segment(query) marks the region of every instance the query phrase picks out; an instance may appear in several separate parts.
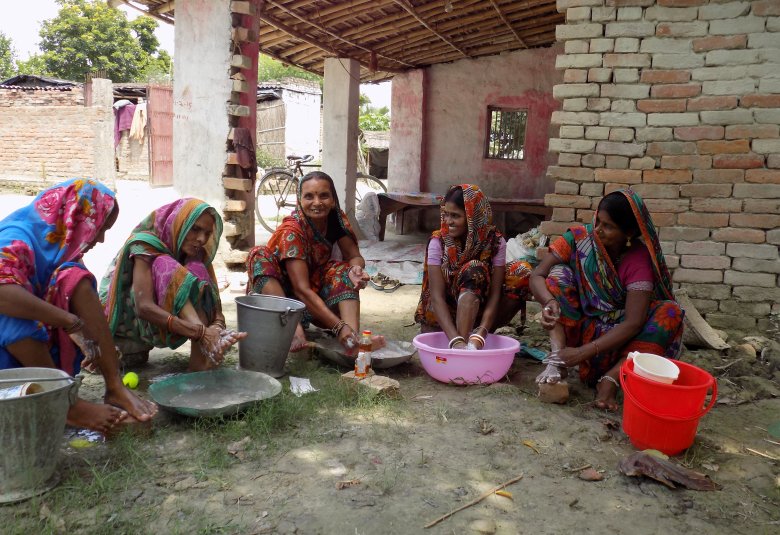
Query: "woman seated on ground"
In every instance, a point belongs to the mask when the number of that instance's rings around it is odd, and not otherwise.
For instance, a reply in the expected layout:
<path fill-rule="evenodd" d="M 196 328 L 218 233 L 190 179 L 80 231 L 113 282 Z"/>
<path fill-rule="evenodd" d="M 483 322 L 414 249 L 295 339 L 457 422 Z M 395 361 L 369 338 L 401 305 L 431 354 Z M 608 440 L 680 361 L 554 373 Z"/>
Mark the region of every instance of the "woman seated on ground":
<path fill-rule="evenodd" d="M 98 182 L 85 179 L 74 179 L 51 187 L 40 193 L 31 204 L 16 211 L 0 222 L 0 369 L 23 367 L 45 367 L 58 368 L 71 375 L 77 374 L 83 362 L 89 361 L 100 369 L 106 382 L 105 404 L 94 404 L 78 398 L 67 414 L 67 424 L 108 434 L 120 422 L 130 420 L 149 421 L 157 411 L 156 405 L 138 398 L 123 386 L 119 373 L 118 356 L 95 289 L 96 280 L 81 262 L 82 255 L 104 239 L 105 233 L 117 220 L 118 208 L 114 193 Z"/>
<path fill-rule="evenodd" d="M 261 294 L 295 298 L 303 302 L 306 306 L 303 322 L 313 321 L 317 326 L 330 330 L 338 339 L 348 356 L 356 355 L 360 324 L 360 307 L 358 291 L 366 286 L 369 276 L 364 270 L 365 262 L 358 249 L 357 239 L 348 222 L 346 214 L 341 210 L 333 181 L 327 173 L 316 171 L 303 176 L 298 186 L 296 210 L 281 223 L 265 246 L 255 247 L 250 253 L 247 264 L 249 280 L 246 291 Z M 303 327 L 300 323 L 296 329 L 290 351 L 298 351 L 307 345 Z M 375 344 L 381 344 L 384 337 L 375 337 Z M 339 254 L 333 255 L 336 246 Z"/>
<path fill-rule="evenodd" d="M 224 351 L 247 335 L 226 329 L 218 288 L 212 264 L 222 230 L 222 220 L 214 208 L 199 199 L 185 198 L 163 206 L 149 214 L 132 232 L 113 261 L 101 283 L 100 295 L 111 330 L 127 364 L 131 366 L 145 363 L 153 347 L 177 348 L 190 339 L 191 347 L 189 371 L 202 371 L 218 365 L 224 358 Z"/>
<path fill-rule="evenodd" d="M 487 333 L 509 323 L 525 302 L 527 295 L 531 265 L 523 261 L 506 262 L 506 241 L 492 223 L 492 212 L 489 202 L 477 185 L 463 184 L 451 187 L 444 198 L 441 208 L 441 228 L 433 233 L 428 243 L 425 262 L 421 298 L 415 314 L 415 320 L 421 323 L 421 332 L 444 331 L 450 341 L 448 347 L 458 349 L 482 349 Z"/>
<path fill-rule="evenodd" d="M 566 378 L 566 369 L 578 366 L 581 380 L 597 390 L 596 407 L 617 411 L 616 399 L 620 366 L 629 352 L 638 351 L 676 358 L 681 348 L 683 313 L 672 294 L 671 280 L 650 215 L 640 197 L 628 188 L 608 194 L 600 202 L 591 224 L 574 226 L 551 245 L 550 252 L 531 274 L 531 289 L 536 299 L 543 307 L 541 323 L 550 333 L 551 353 L 546 361 L 548 366 L 537 378 L 538 383 L 554 383 Z"/>

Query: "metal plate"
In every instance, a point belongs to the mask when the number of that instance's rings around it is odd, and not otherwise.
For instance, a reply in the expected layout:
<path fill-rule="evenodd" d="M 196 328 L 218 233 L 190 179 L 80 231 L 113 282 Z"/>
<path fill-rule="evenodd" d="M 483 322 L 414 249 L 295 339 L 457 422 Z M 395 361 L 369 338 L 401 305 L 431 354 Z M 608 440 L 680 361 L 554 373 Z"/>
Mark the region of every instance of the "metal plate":
<path fill-rule="evenodd" d="M 408 361 L 415 355 L 416 349 L 412 343 L 404 341 L 394 341 L 388 340 L 386 347 L 372 352 L 372 369 L 384 369 L 393 367 Z M 354 358 L 347 357 L 343 352 L 343 348 L 336 338 L 329 337 L 322 337 L 315 341 L 315 351 L 319 357 L 323 358 L 344 367 L 354 367 Z"/>
<path fill-rule="evenodd" d="M 156 403 L 165 409 L 191 417 L 213 417 L 234 414 L 262 400 L 278 395 L 282 388 L 281 383 L 269 375 L 259 372 L 223 368 L 214 370 L 176 375 L 150 385 L 149 392 Z"/>

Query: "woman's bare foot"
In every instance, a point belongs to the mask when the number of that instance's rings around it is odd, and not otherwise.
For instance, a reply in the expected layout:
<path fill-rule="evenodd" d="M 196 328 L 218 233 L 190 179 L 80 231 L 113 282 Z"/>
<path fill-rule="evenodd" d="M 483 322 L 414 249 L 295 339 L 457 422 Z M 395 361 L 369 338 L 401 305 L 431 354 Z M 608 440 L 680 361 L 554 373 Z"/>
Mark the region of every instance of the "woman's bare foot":
<path fill-rule="evenodd" d="M 67 424 L 74 427 L 87 429 L 98 432 L 104 435 L 110 435 L 114 428 L 128 416 L 127 412 L 123 410 L 108 404 L 101 404 L 91 403 L 79 398 L 78 397 L 75 404 L 71 406 L 67 414 Z"/>
<path fill-rule="evenodd" d="M 302 350 L 308 347 L 309 343 L 306 339 L 304 331 L 302 327 L 299 324 L 296 328 L 289 352 L 297 352 Z"/>
<path fill-rule="evenodd" d="M 611 412 L 616 412 L 619 408 L 619 406 L 616 399 L 618 388 L 615 383 L 606 378 L 615 379 L 605 374 L 599 381 L 596 386 L 596 398 L 594 402 L 594 406 L 600 409 L 607 410 Z"/>
<path fill-rule="evenodd" d="M 138 397 L 123 386 L 113 389 L 107 390 L 104 398 L 104 402 L 124 410 L 127 414 L 140 422 L 146 422 L 151 420 L 158 412 L 158 406 L 154 403 L 142 399 Z"/>

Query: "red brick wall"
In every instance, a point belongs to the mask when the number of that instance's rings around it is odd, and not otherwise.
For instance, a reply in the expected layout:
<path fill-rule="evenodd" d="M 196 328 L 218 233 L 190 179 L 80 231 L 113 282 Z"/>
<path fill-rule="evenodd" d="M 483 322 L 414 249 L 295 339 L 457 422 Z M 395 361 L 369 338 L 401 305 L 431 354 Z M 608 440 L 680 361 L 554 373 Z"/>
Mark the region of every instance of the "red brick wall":
<path fill-rule="evenodd" d="M 95 122 L 109 118 L 110 109 L 95 107 L 84 107 L 82 88 L 75 88 L 69 91 L 59 91 L 0 88 L 0 180 L 46 181 L 53 182 L 77 176 L 92 176 L 95 168 L 94 164 Z"/>
<path fill-rule="evenodd" d="M 546 203 L 554 208 L 553 218 L 542 227 L 548 234 L 561 234 L 573 220 L 589 222 L 601 195 L 630 184 L 643 196 L 660 231 L 663 248 L 677 285 L 687 288 L 697 307 L 714 327 L 741 330 L 766 329 L 769 312 L 780 313 L 780 80 L 776 77 L 780 44 L 780 1 L 666 0 L 558 0 L 558 10 L 566 13 L 568 23 L 557 27 L 557 38 L 565 43 L 565 53 L 558 56 L 556 66 L 564 72 L 564 83 L 553 88 L 555 97 L 562 101 L 562 110 L 553 113 L 553 122 L 560 125 L 559 138 L 550 140 L 550 150 L 558 153 L 558 165 L 549 167 L 548 174 L 556 180 L 555 193 L 546 196 Z"/>

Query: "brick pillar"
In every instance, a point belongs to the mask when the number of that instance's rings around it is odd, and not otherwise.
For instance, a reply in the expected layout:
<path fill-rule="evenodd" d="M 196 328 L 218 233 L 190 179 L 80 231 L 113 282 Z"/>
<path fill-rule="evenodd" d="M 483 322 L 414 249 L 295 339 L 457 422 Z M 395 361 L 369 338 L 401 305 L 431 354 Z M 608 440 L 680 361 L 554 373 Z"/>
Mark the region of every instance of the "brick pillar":
<path fill-rule="evenodd" d="M 550 140 L 550 150 L 558 153 L 558 165 L 549 167 L 548 174 L 556 180 L 555 192 L 546 196 L 546 203 L 554 208 L 551 221 L 543 223 L 544 233 L 561 234 L 572 221 L 589 222 L 601 195 L 631 185 L 644 199 L 654 218 L 675 283 L 685 288 L 712 326 L 740 330 L 767 329 L 769 312 L 780 313 L 780 125 L 780 81 L 773 66 L 780 41 L 780 1 L 728 2 L 704 0 L 557 0 L 558 11 L 566 13 L 566 24 L 557 27 L 557 38 L 565 43 L 565 53 L 557 57 L 556 67 L 564 71 L 564 83 L 554 88 L 554 96 L 562 102 L 562 110 L 553 113 L 553 123 L 560 125 L 559 137 Z"/>

